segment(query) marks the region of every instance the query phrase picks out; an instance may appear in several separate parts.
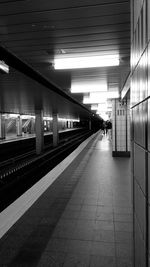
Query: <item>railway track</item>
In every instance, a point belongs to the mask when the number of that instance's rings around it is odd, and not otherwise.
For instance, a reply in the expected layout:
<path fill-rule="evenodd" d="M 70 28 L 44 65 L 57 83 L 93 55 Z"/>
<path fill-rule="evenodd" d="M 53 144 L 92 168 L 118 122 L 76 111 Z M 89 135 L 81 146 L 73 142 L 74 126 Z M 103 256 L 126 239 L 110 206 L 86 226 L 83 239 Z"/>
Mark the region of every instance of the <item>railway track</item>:
<path fill-rule="evenodd" d="M 81 143 L 93 133 L 88 131 L 89 132 L 78 133 L 73 136 L 62 139 L 58 147 L 54 148 L 51 146 L 49 146 L 50 150 L 48 150 L 48 147 L 45 147 L 45 151 L 40 155 L 35 155 L 35 151 L 31 151 L 22 155 L 1 163 L 0 182 L 0 211 L 4 210 L 4 209 L 20 196 L 33 185 L 39 180 L 53 168 L 67 156 Z"/>

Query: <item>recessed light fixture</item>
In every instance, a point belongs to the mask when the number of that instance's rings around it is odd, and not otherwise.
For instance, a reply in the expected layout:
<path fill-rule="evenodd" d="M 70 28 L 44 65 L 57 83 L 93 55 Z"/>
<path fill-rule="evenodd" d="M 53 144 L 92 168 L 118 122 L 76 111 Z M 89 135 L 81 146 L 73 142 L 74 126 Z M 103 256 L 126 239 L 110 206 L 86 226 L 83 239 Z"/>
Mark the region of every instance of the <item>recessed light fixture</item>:
<path fill-rule="evenodd" d="M 112 91 L 110 92 L 98 92 L 90 93 L 89 96 L 84 96 L 83 99 L 83 104 L 95 104 L 106 103 L 107 101 L 107 99 L 112 99 L 119 98 L 119 92 L 117 91 Z"/>
<path fill-rule="evenodd" d="M 97 110 L 98 108 L 98 104 L 92 104 L 91 106 L 91 110 Z"/>
<path fill-rule="evenodd" d="M 82 83 L 77 82 L 77 83 L 72 84 L 71 89 L 71 93 L 85 93 L 92 92 L 107 91 L 107 83 L 96 82 Z"/>
<path fill-rule="evenodd" d="M 103 67 L 114 66 L 118 66 L 119 64 L 119 55 L 107 55 L 105 56 L 93 56 L 83 57 L 61 58 L 55 58 L 54 61 L 54 68 L 57 69 L 73 69 L 88 68 Z"/>

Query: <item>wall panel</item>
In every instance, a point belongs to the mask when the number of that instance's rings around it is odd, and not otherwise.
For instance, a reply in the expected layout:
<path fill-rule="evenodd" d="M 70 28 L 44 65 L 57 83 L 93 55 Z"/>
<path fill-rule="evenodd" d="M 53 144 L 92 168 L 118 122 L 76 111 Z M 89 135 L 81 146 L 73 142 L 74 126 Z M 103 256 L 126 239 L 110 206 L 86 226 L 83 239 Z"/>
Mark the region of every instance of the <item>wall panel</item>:
<path fill-rule="evenodd" d="M 134 146 L 134 174 L 137 181 L 142 190 L 144 195 L 146 194 L 146 183 L 145 166 L 145 150 L 136 144 Z"/>
<path fill-rule="evenodd" d="M 133 192 L 134 200 L 133 198 L 134 208 L 134 235 L 135 239 L 134 246 L 134 267 L 150 267 L 149 261 L 150 233 L 150 209 L 148 203 L 150 196 L 150 154 L 147 152 L 150 151 L 150 49 L 148 41 L 150 38 L 150 0 L 132 0 L 131 6 L 135 6 L 131 11 L 131 17 L 135 18 L 131 22 L 135 24 L 131 26 L 131 36 L 133 37 L 131 43 L 132 50 L 131 51 L 131 95 L 132 121 L 133 128 L 132 135 L 132 161 L 134 162 L 132 171 L 133 175 Z"/>

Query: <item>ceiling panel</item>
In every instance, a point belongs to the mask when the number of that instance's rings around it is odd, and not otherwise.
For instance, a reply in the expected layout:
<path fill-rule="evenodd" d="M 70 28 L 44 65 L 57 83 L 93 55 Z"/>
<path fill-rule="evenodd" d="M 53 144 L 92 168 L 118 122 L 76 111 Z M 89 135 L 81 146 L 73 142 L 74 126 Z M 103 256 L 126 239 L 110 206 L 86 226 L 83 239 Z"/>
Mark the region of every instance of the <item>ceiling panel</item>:
<path fill-rule="evenodd" d="M 130 1 L 122 0 L 57 0 L 53 1 L 47 0 L 2 0 L 0 3 L 0 26 L 1 44 L 21 59 L 29 64 L 33 67 L 48 79 L 69 93 L 72 79 L 85 80 L 91 80 L 95 79 L 100 80 L 106 79 L 111 89 L 116 83 L 121 91 L 130 69 Z M 120 66 L 116 67 L 100 68 L 76 70 L 55 71 L 52 66 L 55 57 L 72 57 L 89 55 L 110 55 L 118 53 L 120 58 Z M 82 101 L 82 95 L 74 95 L 78 101 Z"/>

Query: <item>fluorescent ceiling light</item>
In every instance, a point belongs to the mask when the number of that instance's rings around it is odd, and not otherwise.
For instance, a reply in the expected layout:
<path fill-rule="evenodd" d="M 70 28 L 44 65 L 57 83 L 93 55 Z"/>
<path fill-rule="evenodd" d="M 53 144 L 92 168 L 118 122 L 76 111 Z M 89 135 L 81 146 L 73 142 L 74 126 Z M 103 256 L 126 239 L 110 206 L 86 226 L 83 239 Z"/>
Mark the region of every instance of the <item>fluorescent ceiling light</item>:
<path fill-rule="evenodd" d="M 91 110 L 97 110 L 98 108 L 98 104 L 92 104 L 91 106 Z"/>
<path fill-rule="evenodd" d="M 95 113 L 98 115 L 104 120 L 105 120 L 105 121 L 109 119 L 108 115 L 105 113 Z"/>
<path fill-rule="evenodd" d="M 102 98 L 98 98 L 100 99 L 96 98 L 84 97 L 83 100 L 83 104 L 93 104 L 104 103 L 108 100 L 107 99 L 103 99 L 102 101 Z"/>
<path fill-rule="evenodd" d="M 96 110 L 96 114 L 98 114 L 98 115 L 103 113 L 110 112 L 112 111 L 112 107 L 108 106 L 107 100 L 106 103 L 96 104 L 92 104 L 91 106 L 91 110 Z"/>
<path fill-rule="evenodd" d="M 106 103 L 95 104 L 91 104 L 91 110 L 100 110 L 105 107 L 106 107 L 108 108 L 106 109 L 111 111 L 112 110 L 112 106 L 109 102 L 109 101 L 104 102 Z"/>
<path fill-rule="evenodd" d="M 96 92 L 107 91 L 107 83 L 95 82 L 90 82 L 86 83 L 88 82 L 85 83 L 81 82 L 83 83 L 75 82 L 77 83 L 73 83 L 71 87 L 71 93 L 81 93 Z"/>
<path fill-rule="evenodd" d="M 0 70 L 6 73 L 9 73 L 9 67 L 5 62 L 0 60 Z"/>
<path fill-rule="evenodd" d="M 119 92 L 117 91 L 108 91 L 106 92 L 92 92 L 88 95 L 90 95 L 90 98 L 95 98 L 108 99 L 115 98 L 119 98 Z M 102 103 L 102 102 L 103 101 L 99 102 Z"/>
<path fill-rule="evenodd" d="M 106 103 L 108 98 L 109 99 L 119 98 L 119 92 L 115 91 L 115 92 L 110 91 L 112 92 L 98 92 L 90 93 L 90 96 L 84 96 L 83 99 L 83 104 L 95 104 Z"/>
<path fill-rule="evenodd" d="M 105 56 L 93 56 L 83 57 L 65 58 L 55 58 L 54 61 L 54 68 L 57 69 L 72 69 L 89 68 L 101 67 L 114 66 L 118 66 L 119 64 L 119 55 L 107 55 Z"/>
<path fill-rule="evenodd" d="M 107 97 L 109 99 L 115 99 L 120 97 L 119 92 L 117 91 L 111 91 L 106 94 L 108 94 Z"/>
<path fill-rule="evenodd" d="M 101 113 L 101 115 L 106 114 L 106 111 L 96 111 L 96 114 L 100 115 Z"/>
<path fill-rule="evenodd" d="M 100 110 L 106 110 L 109 111 L 107 110 L 111 111 L 112 109 L 112 107 L 110 105 L 109 107 L 107 103 L 105 104 L 98 104 L 98 109 L 97 107 L 98 112 Z"/>
<path fill-rule="evenodd" d="M 100 111 L 98 112 L 103 111 L 107 111 L 107 103 L 103 104 L 99 104 L 98 107 L 97 111 Z"/>

